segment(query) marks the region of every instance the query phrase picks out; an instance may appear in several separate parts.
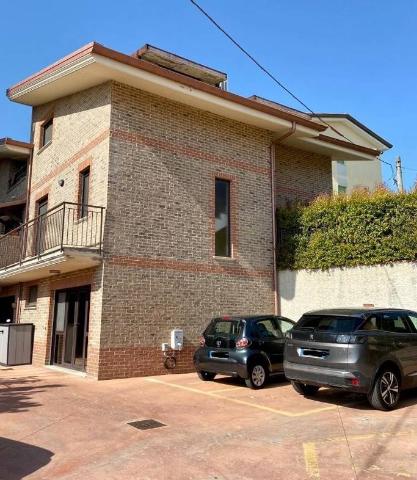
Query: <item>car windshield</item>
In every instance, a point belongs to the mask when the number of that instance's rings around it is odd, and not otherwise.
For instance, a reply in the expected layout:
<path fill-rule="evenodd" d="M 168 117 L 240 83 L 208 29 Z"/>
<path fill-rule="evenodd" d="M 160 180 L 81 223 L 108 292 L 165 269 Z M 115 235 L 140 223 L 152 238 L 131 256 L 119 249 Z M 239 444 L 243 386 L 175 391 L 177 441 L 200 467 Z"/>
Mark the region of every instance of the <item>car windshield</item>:
<path fill-rule="evenodd" d="M 331 315 L 304 315 L 295 327 L 298 330 L 310 330 L 333 333 L 347 333 L 355 331 L 359 327 L 363 320 L 361 317 L 354 317 Z"/>
<path fill-rule="evenodd" d="M 238 337 L 241 333 L 243 328 L 243 321 L 238 319 L 229 320 L 221 319 L 217 319 L 212 321 L 205 331 L 205 335 L 210 336 L 220 336 L 228 338 L 234 338 Z"/>

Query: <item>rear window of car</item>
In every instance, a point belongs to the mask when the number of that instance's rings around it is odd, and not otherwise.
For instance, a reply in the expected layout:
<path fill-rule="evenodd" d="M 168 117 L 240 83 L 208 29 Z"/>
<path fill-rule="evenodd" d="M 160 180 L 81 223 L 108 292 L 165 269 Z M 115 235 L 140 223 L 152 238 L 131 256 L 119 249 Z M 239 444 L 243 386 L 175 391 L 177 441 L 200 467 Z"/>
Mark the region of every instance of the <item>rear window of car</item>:
<path fill-rule="evenodd" d="M 313 330 L 317 331 L 333 333 L 346 333 L 355 331 L 363 321 L 363 319 L 359 317 L 355 317 L 331 315 L 304 315 L 294 328 L 298 330 L 299 329 Z"/>
<path fill-rule="evenodd" d="M 205 331 L 205 335 L 212 336 L 221 336 L 234 338 L 238 337 L 241 333 L 244 325 L 242 320 L 235 319 L 231 320 L 217 319 L 212 321 Z"/>

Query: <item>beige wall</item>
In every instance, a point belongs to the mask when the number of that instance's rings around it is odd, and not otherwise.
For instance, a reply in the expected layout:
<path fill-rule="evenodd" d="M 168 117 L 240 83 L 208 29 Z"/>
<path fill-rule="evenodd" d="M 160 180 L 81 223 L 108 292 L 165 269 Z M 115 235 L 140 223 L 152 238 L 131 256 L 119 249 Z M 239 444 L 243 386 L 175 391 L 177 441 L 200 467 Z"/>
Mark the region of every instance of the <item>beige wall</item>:
<path fill-rule="evenodd" d="M 366 304 L 373 304 L 377 307 L 396 307 L 417 310 L 417 263 L 402 262 L 391 265 L 366 266 L 351 268 L 336 268 L 325 271 L 315 270 L 283 271 L 279 272 L 279 285 L 281 309 L 282 314 L 295 320 L 299 319 L 304 312 L 316 309 L 340 307 L 357 307 Z"/>
<path fill-rule="evenodd" d="M 337 162 L 332 162 L 333 180 L 333 186 L 335 193 L 337 193 L 339 185 L 347 188 L 346 192 L 349 193 L 358 188 L 366 188 L 372 191 L 383 183 L 382 175 L 381 162 L 378 160 L 374 160 L 370 161 L 347 161 L 342 165 Z"/>

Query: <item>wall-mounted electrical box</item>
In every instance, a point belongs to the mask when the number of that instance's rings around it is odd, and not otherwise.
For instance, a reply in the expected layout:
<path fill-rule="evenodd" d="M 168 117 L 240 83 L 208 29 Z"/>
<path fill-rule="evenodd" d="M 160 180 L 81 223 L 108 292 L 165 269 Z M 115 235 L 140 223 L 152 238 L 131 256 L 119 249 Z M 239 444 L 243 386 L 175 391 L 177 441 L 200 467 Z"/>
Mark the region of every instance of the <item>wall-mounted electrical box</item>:
<path fill-rule="evenodd" d="M 183 330 L 179 329 L 175 329 L 171 331 L 171 348 L 174 350 L 182 350 L 183 346 L 184 337 L 183 332 Z"/>

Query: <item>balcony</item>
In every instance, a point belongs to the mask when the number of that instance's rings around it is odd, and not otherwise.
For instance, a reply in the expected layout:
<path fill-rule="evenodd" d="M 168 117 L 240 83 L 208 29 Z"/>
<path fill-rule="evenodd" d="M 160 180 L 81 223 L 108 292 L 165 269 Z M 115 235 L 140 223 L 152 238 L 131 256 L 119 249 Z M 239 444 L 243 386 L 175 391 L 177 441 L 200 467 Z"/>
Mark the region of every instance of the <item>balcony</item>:
<path fill-rule="evenodd" d="M 85 205 L 67 202 L 63 202 L 48 211 L 0 237 L 0 285 L 7 285 L 36 280 L 59 274 L 90 268 L 100 264 L 102 256 L 102 245 L 104 213 L 104 207 Z"/>

